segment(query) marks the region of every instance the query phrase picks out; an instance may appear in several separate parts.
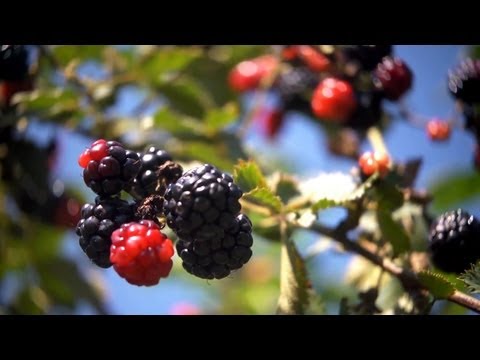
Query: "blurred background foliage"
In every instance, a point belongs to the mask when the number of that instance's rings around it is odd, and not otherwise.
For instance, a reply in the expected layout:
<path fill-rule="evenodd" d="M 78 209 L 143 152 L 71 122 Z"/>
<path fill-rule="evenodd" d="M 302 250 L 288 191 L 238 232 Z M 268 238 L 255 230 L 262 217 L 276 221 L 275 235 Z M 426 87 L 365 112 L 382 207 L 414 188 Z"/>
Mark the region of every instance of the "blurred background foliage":
<path fill-rule="evenodd" d="M 189 276 L 177 260 L 171 276 L 152 289 L 135 288 L 115 276 L 113 270 L 95 269 L 81 251 L 74 230 L 80 206 L 93 198 L 81 181 L 81 172 L 76 163 L 78 154 L 94 139 L 103 138 L 122 141 L 129 147 L 139 151 L 151 144 L 164 148 L 183 164 L 194 162 L 210 162 L 230 173 L 239 159 L 255 158 L 266 175 L 281 170 L 301 176 L 338 169 L 347 173 L 355 162 L 329 154 L 328 147 L 307 141 L 303 143 L 303 136 L 325 138 L 318 121 L 301 114 L 291 115 L 302 124 L 301 131 L 288 126 L 273 144 L 258 136 L 258 128 L 252 127 L 245 137 L 237 137 L 238 129 L 252 108 L 253 94 L 240 96 L 231 90 L 227 81 L 229 71 L 240 61 L 272 52 L 269 46 L 62 46 L 30 46 L 30 71 L 34 84 L 32 91 L 18 92 L 6 104 L 6 93 L 2 94 L 4 104 L 0 116 L 0 314 L 69 314 L 148 313 L 269 314 L 275 312 L 279 294 L 280 254 L 278 229 L 262 226 L 255 233 L 254 256 L 249 264 L 226 280 L 208 282 Z M 358 301 L 356 289 L 367 290 L 379 279 L 379 270 L 358 257 L 348 255 L 332 243 L 317 235 L 302 230 L 296 232 L 294 237 L 309 272 L 312 299 L 307 314 L 336 314 L 346 311 L 347 298 L 351 303 Z M 472 168 L 436 177 L 429 189 L 434 199 L 431 209 L 434 214 L 465 204 L 475 204 L 480 194 L 480 175 Z M 392 308 L 397 302 L 402 286 L 394 279 L 386 275 L 380 279 L 384 283 L 376 305 Z M 466 313 L 465 308 L 440 302 L 434 308 L 435 313 Z M 334 225 L 343 214 L 341 209 L 330 209 L 321 217 Z M 402 139 L 392 141 L 392 154 L 396 151 Z M 285 153 L 295 147 L 298 151 L 293 157 Z M 478 56 L 480 49 L 476 48 L 466 50 Z M 295 156 L 307 153 L 305 162 Z M 312 167 L 304 166 L 308 158 Z M 288 190 L 288 181 L 281 184 Z"/>

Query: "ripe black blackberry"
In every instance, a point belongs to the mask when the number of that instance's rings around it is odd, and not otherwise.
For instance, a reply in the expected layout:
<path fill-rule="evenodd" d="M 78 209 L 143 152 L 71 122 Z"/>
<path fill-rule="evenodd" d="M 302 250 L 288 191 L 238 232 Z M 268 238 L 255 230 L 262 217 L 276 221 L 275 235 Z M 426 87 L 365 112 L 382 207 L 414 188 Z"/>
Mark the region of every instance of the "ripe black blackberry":
<path fill-rule="evenodd" d="M 22 45 L 0 45 L 0 80 L 12 81 L 21 80 L 25 78 L 28 72 L 28 54 L 26 48 Z"/>
<path fill-rule="evenodd" d="M 113 141 L 106 141 L 102 139 L 93 143 L 91 147 L 82 154 L 79 159 L 80 166 L 84 168 L 83 176 L 85 184 L 93 190 L 97 194 L 103 196 L 109 196 L 119 194 L 121 190 L 129 187 L 138 173 L 141 167 L 141 161 L 137 153 L 126 149 L 119 142 Z"/>
<path fill-rule="evenodd" d="M 359 130 L 364 130 L 381 122 L 383 111 L 382 109 L 383 93 L 379 91 L 369 91 L 367 92 L 357 92 L 356 96 L 357 98 L 357 106 L 354 112 L 344 124 L 346 126 Z"/>
<path fill-rule="evenodd" d="M 460 273 L 468 269 L 471 265 L 480 259 L 480 224 L 476 218 L 464 210 L 458 209 L 458 210 L 445 213 L 436 219 L 431 229 L 429 239 L 429 249 L 433 263 L 440 269 L 447 272 Z"/>
<path fill-rule="evenodd" d="M 123 224 L 134 220 L 134 214 L 132 206 L 125 201 L 117 197 L 111 198 L 102 198 L 97 196 L 94 204 L 86 204 L 82 207 L 81 214 L 81 219 L 77 225 L 76 232 L 79 237 L 79 242 L 80 246 L 93 263 L 102 268 L 107 268 L 111 266 L 110 257 L 111 234 Z"/>
<path fill-rule="evenodd" d="M 368 71 L 373 70 L 382 59 L 384 57 L 392 55 L 392 45 L 347 45 L 342 47 L 342 51 L 347 61 L 355 62 L 363 69 Z"/>
<path fill-rule="evenodd" d="M 239 213 L 241 209 L 239 200 L 243 194 L 241 190 L 233 181 L 233 177 L 208 164 L 186 171 L 177 182 L 170 184 L 164 196 L 164 211 L 167 218 L 167 225 L 172 228 L 179 237 L 187 241 L 198 240 L 207 240 L 211 238 L 223 238 L 226 230 L 234 226 L 235 218 Z"/>
<path fill-rule="evenodd" d="M 468 104 L 471 104 L 480 102 L 480 59 L 475 60 L 467 57 L 455 70 L 449 72 L 448 81 L 448 87 L 451 94 L 456 98 Z"/>
<path fill-rule="evenodd" d="M 295 107 L 294 104 L 298 102 L 298 99 L 302 99 L 306 92 L 313 90 L 319 81 L 319 75 L 308 68 L 304 66 L 298 66 L 292 68 L 287 72 L 279 75 L 275 83 L 274 87 L 277 91 L 284 108 L 288 110 Z"/>
<path fill-rule="evenodd" d="M 178 180 L 182 175 L 183 170 L 181 166 L 173 162 L 169 153 L 165 151 L 152 146 L 145 153 L 140 154 L 141 164 L 141 169 L 133 182 L 132 191 L 138 196 L 144 198 L 151 195 L 163 195 L 165 192 L 168 185 Z"/>
<path fill-rule="evenodd" d="M 197 238 L 190 240 L 179 239 L 176 245 L 177 252 L 183 261 L 182 265 L 186 271 L 202 279 L 221 279 L 227 277 L 232 271 L 240 268 L 249 261 L 252 255 L 251 247 L 253 243 L 252 230 L 252 223 L 246 215 L 241 214 L 236 217 L 234 222 L 231 227 L 227 228 L 223 237 L 214 237 L 207 239 L 201 239 Z"/>

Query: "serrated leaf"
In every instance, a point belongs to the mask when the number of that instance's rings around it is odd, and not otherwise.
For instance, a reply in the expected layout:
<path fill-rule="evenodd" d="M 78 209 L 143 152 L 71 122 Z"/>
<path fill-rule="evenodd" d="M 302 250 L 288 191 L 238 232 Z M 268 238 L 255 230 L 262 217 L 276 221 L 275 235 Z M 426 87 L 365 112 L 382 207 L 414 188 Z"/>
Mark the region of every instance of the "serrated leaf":
<path fill-rule="evenodd" d="M 427 288 L 435 298 L 439 299 L 443 299 L 447 298 L 454 293 L 455 289 L 454 285 L 441 275 L 428 271 L 423 271 L 417 274 L 417 275 L 421 284 Z"/>
<path fill-rule="evenodd" d="M 460 281 L 461 280 L 467 285 L 468 291 L 474 294 L 479 294 L 480 292 L 480 262 L 476 263 L 478 264 L 472 265 L 471 269 L 468 270 L 459 277 Z"/>
<path fill-rule="evenodd" d="M 240 160 L 238 164 L 234 168 L 234 172 L 233 176 L 235 181 L 238 185 L 244 192 L 248 192 L 256 188 L 263 188 L 267 187 L 267 183 L 258 165 L 253 161 L 248 161 Z"/>
<path fill-rule="evenodd" d="M 277 213 L 282 209 L 282 203 L 280 197 L 274 194 L 269 188 L 265 187 L 259 187 L 261 188 L 256 188 L 244 194 L 244 198 L 256 204 L 268 207 Z"/>
<path fill-rule="evenodd" d="M 210 131 L 217 131 L 222 128 L 232 123 L 237 119 L 238 115 L 238 108 L 235 103 L 229 103 L 221 108 L 214 108 L 208 111 L 205 120 L 205 124 Z"/>
<path fill-rule="evenodd" d="M 379 209 L 376 214 L 379 227 L 383 238 L 387 241 L 392 245 L 395 256 L 410 250 L 410 239 L 402 225 L 394 221 L 390 212 Z"/>
<path fill-rule="evenodd" d="M 433 200 L 432 205 L 435 211 L 439 212 L 448 210 L 463 202 L 476 199 L 480 196 L 480 174 L 477 172 L 467 172 L 465 173 L 456 173 L 442 178 L 432 186 L 430 187 Z"/>
<path fill-rule="evenodd" d="M 280 293 L 277 310 L 277 314 L 286 315 L 299 315 L 304 314 L 309 303 L 308 290 L 308 282 L 306 266 L 295 245 L 290 239 L 286 239 L 282 244 L 281 255 L 281 282 Z"/>

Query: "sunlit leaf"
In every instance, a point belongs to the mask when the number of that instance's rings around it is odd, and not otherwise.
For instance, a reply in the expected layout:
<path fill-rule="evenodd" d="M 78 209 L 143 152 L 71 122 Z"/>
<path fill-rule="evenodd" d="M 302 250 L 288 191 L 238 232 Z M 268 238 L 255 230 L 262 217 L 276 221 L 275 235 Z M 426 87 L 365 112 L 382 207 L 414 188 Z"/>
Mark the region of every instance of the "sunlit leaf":
<path fill-rule="evenodd" d="M 238 108 L 235 103 L 227 103 L 224 107 L 220 108 L 215 108 L 208 111 L 205 120 L 205 124 L 210 131 L 216 131 L 230 124 L 235 121 L 238 116 Z"/>
<path fill-rule="evenodd" d="M 275 212 L 280 212 L 282 205 L 281 199 L 276 195 L 267 187 L 258 187 L 244 194 L 244 198 L 250 201 L 259 205 L 264 206 L 271 208 Z"/>
<path fill-rule="evenodd" d="M 424 286 L 431 292 L 433 296 L 439 299 L 443 299 L 447 298 L 454 293 L 455 289 L 454 285 L 441 275 L 428 271 L 423 271 L 418 274 L 418 277 L 423 286 Z"/>
<path fill-rule="evenodd" d="M 258 187 L 267 187 L 266 181 L 259 166 L 253 161 L 248 161 L 240 160 L 238 164 L 234 167 L 234 180 L 240 187 L 244 192 L 248 192 Z"/>
<path fill-rule="evenodd" d="M 439 212 L 448 210 L 465 201 L 472 200 L 478 198 L 480 194 L 480 173 L 476 172 L 467 172 L 465 173 L 458 173 L 447 176 L 442 176 L 440 180 L 430 187 L 433 200 L 432 205 L 435 211 Z"/>

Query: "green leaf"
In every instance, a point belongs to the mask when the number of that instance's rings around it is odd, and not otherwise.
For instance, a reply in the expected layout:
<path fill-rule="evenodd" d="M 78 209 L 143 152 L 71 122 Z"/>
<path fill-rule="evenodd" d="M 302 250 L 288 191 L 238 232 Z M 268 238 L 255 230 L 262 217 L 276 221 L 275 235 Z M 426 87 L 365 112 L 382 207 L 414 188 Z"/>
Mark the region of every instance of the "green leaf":
<path fill-rule="evenodd" d="M 299 315 L 304 314 L 309 302 L 307 270 L 304 261 L 300 255 L 294 243 L 289 238 L 282 242 L 281 255 L 281 274 L 280 293 L 277 310 L 277 314 L 286 315 Z"/>
<path fill-rule="evenodd" d="M 480 263 L 479 261 L 476 265 L 472 265 L 471 269 L 468 270 L 459 277 L 459 279 L 463 281 L 466 284 L 469 291 L 474 294 L 479 294 L 480 292 Z"/>
<path fill-rule="evenodd" d="M 403 193 L 400 191 L 396 185 L 387 181 L 380 181 L 376 184 L 375 189 L 376 193 L 379 204 L 378 205 L 383 211 L 390 212 L 402 206 L 404 199 Z"/>
<path fill-rule="evenodd" d="M 184 116 L 173 113 L 169 108 L 161 108 L 154 116 L 154 122 L 156 126 L 176 136 L 183 134 L 190 134 L 199 132 L 199 128 L 198 123 L 193 120 L 189 119 Z"/>
<path fill-rule="evenodd" d="M 103 45 L 60 45 L 52 48 L 52 53 L 55 58 L 61 66 L 66 66 L 71 60 L 77 59 L 81 61 L 94 60 L 101 60 L 104 49 L 107 47 Z"/>
<path fill-rule="evenodd" d="M 240 160 L 238 164 L 234 168 L 234 180 L 238 185 L 244 192 L 248 192 L 258 187 L 267 187 L 267 183 L 258 165 L 253 161 L 248 161 Z"/>
<path fill-rule="evenodd" d="M 435 298 L 440 299 L 445 299 L 454 293 L 455 289 L 454 285 L 441 275 L 428 271 L 423 271 L 418 273 L 418 277 L 421 284 L 427 288 L 432 294 Z"/>
<path fill-rule="evenodd" d="M 458 173 L 452 174 L 446 177 L 442 177 L 440 181 L 431 186 L 431 194 L 433 198 L 432 205 L 435 211 L 439 212 L 448 210 L 456 206 L 460 203 L 478 198 L 480 194 L 480 174 L 477 172 L 467 172 L 465 173 Z"/>
<path fill-rule="evenodd" d="M 174 111 L 190 116 L 194 118 L 201 119 L 205 116 L 206 109 L 213 106 L 212 101 L 207 93 L 196 83 L 192 80 L 185 77 L 182 77 L 171 83 L 164 84 L 158 87 L 158 91 L 167 99 L 169 104 Z"/>
<path fill-rule="evenodd" d="M 269 188 L 265 187 L 259 187 L 261 188 L 256 188 L 244 194 L 244 198 L 249 200 L 249 201 L 259 205 L 266 206 L 273 210 L 274 212 L 279 213 L 282 207 L 282 203 L 280 197 L 274 194 Z"/>
<path fill-rule="evenodd" d="M 81 110 L 80 111 L 79 99 L 76 93 L 72 90 L 56 88 L 58 89 L 46 90 L 37 90 L 27 93 L 27 92 L 16 94 L 12 102 L 16 104 L 20 104 L 20 110 L 28 114 L 33 114 L 40 117 L 43 117 L 48 120 L 64 121 L 73 118 L 78 121 L 83 114 Z"/>
<path fill-rule="evenodd" d="M 147 78 L 157 84 L 161 84 L 167 79 L 165 74 L 179 72 L 191 62 L 197 58 L 201 53 L 198 49 L 183 47 L 177 47 L 173 48 L 163 49 L 158 51 L 142 64 L 140 69 Z"/>
<path fill-rule="evenodd" d="M 208 163 L 212 164 L 220 168 L 225 171 L 230 171 L 233 167 L 233 163 L 228 160 L 217 148 L 208 143 L 200 141 L 189 141 L 182 146 L 176 153 L 178 156 L 188 160 L 194 159 L 201 162 Z"/>
<path fill-rule="evenodd" d="M 297 180 L 290 176 L 284 173 L 279 173 L 277 172 L 274 176 L 273 183 L 274 183 L 273 187 L 275 190 L 274 192 L 278 195 L 283 203 L 287 203 L 292 199 L 300 195 L 301 194 L 298 188 L 298 184 Z"/>
<path fill-rule="evenodd" d="M 232 102 L 227 104 L 221 108 L 214 108 L 208 111 L 205 119 L 205 123 L 207 127 L 210 131 L 217 131 L 222 128 L 230 124 L 236 120 L 238 116 L 238 108 L 236 104 Z"/>
<path fill-rule="evenodd" d="M 380 230 L 382 234 L 382 237 L 392 245 L 395 257 L 396 256 L 409 250 L 410 250 L 410 241 L 409 237 L 402 226 L 393 220 L 390 212 L 379 209 L 376 214 Z"/>
<path fill-rule="evenodd" d="M 329 208 L 337 206 L 341 206 L 343 203 L 336 200 L 328 199 L 322 199 L 318 201 L 311 206 L 312 211 L 315 212 Z"/>
<path fill-rule="evenodd" d="M 76 264 L 66 259 L 57 258 L 50 261 L 39 264 L 38 271 L 40 278 L 40 282 L 43 288 L 51 298 L 60 304 L 68 307 L 73 308 L 77 301 L 81 299 L 87 301 L 97 309 L 101 313 L 106 313 L 101 296 L 97 290 L 82 276 Z"/>

